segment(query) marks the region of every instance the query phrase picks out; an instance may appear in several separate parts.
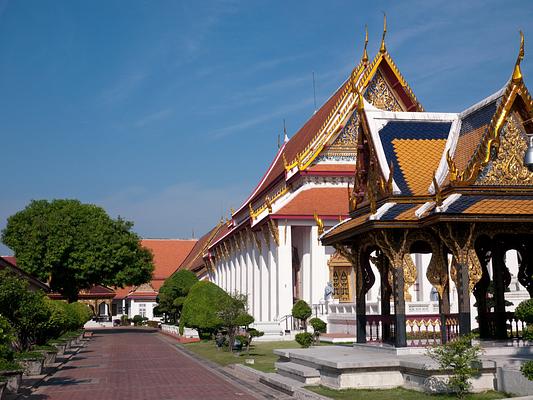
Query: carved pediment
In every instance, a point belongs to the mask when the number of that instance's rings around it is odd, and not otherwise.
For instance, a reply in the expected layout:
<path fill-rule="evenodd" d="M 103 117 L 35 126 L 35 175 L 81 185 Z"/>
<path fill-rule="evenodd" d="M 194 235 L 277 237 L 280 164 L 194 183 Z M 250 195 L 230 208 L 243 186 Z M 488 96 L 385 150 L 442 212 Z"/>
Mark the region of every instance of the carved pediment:
<path fill-rule="evenodd" d="M 533 173 L 524 164 L 523 160 L 525 152 L 527 148 L 527 137 L 520 118 L 516 113 L 512 113 L 508 117 L 500 135 L 500 142 L 499 149 L 493 152 L 491 159 L 476 181 L 475 185 L 492 185 L 497 186 L 513 185 L 520 186 L 533 185 Z"/>

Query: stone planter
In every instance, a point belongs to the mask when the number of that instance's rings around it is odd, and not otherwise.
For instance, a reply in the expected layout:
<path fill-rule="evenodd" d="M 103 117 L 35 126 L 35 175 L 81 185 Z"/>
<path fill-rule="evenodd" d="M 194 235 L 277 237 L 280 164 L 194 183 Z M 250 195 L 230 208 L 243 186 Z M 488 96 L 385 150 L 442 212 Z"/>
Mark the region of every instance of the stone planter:
<path fill-rule="evenodd" d="M 43 362 L 44 367 L 47 367 L 55 363 L 56 357 L 58 353 L 57 351 L 51 350 L 38 350 L 43 354 L 44 358 L 44 364 Z"/>
<path fill-rule="evenodd" d="M 6 379 L 4 392 L 8 394 L 16 394 L 20 386 L 22 378 L 22 370 L 15 370 L 13 371 L 0 371 L 0 376 L 2 376 Z"/>
<path fill-rule="evenodd" d="M 23 375 L 26 376 L 36 376 L 41 374 L 42 373 L 43 363 L 44 360 L 41 358 L 30 358 L 26 359 L 22 359 L 18 360 L 23 369 Z"/>
<path fill-rule="evenodd" d="M 53 344 L 55 348 L 56 346 L 57 351 L 57 355 L 60 356 L 64 355 L 64 354 L 66 350 L 66 344 L 62 342 L 61 343 L 57 343 Z"/>
<path fill-rule="evenodd" d="M 0 400 L 3 398 L 3 394 L 6 386 L 6 382 L 0 382 Z"/>

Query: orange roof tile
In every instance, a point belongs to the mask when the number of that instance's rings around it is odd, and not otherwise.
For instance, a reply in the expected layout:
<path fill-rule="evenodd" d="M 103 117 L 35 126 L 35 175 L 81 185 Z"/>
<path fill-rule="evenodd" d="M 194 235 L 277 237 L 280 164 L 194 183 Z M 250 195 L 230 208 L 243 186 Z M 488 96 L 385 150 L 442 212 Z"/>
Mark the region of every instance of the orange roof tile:
<path fill-rule="evenodd" d="M 477 202 L 466 209 L 463 213 L 472 214 L 521 214 L 519 215 L 529 214 L 533 215 L 533 199 L 530 198 L 526 199 L 515 199 L 517 198 L 507 199 L 504 198 L 500 199 L 490 198 L 492 199 L 483 199 Z"/>
<path fill-rule="evenodd" d="M 446 143 L 446 139 L 394 139 L 392 142 L 395 150 L 399 165 L 407 184 L 413 195 L 427 195 L 434 174 L 437 169 L 443 153 Z"/>
<path fill-rule="evenodd" d="M 184 269 L 192 270 L 202 266 L 204 262 L 203 257 L 204 253 L 210 244 L 214 242 L 218 238 L 228 231 L 226 224 L 222 223 L 223 224 L 219 224 L 204 235 L 198 240 L 193 248 L 185 259 L 180 265 L 179 269 Z"/>
<path fill-rule="evenodd" d="M 154 266 L 153 279 L 165 279 L 175 272 L 194 246 L 197 241 L 193 239 L 189 240 L 171 239 L 142 239 L 141 242 L 142 246 L 152 251 L 153 255 Z"/>
<path fill-rule="evenodd" d="M 277 215 L 290 215 L 313 216 L 315 212 L 321 216 L 331 216 L 348 215 L 348 198 L 347 189 L 343 187 L 341 188 L 315 188 L 304 190 L 299 193 L 287 204 L 274 214 Z"/>
<path fill-rule="evenodd" d="M 354 164 L 317 164 L 310 166 L 307 170 L 307 172 L 314 173 L 326 172 L 349 173 L 355 173 L 356 165 Z"/>

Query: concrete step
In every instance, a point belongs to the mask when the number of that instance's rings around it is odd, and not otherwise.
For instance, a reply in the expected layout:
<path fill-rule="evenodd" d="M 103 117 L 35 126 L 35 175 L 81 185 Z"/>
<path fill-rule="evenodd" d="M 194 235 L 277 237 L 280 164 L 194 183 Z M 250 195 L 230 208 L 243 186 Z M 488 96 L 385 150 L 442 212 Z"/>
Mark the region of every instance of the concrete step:
<path fill-rule="evenodd" d="M 303 383 L 307 385 L 316 385 L 320 384 L 320 374 L 319 370 L 314 368 L 293 362 L 276 362 L 275 364 L 278 374 L 282 376 L 290 378 Z"/>
<path fill-rule="evenodd" d="M 304 386 L 305 384 L 301 382 L 294 379 L 288 377 L 282 376 L 276 373 L 266 373 L 261 376 L 259 380 L 260 382 L 277 390 L 288 395 L 293 396 L 296 391 Z"/>

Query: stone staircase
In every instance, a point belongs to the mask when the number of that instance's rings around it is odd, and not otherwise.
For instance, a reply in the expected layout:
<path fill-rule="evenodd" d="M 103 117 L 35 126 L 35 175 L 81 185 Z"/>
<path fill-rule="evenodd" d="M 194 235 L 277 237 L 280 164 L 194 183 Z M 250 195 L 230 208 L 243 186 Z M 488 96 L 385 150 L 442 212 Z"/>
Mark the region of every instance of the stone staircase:
<path fill-rule="evenodd" d="M 295 381 L 300 382 L 306 385 L 316 385 L 320 384 L 320 373 L 318 369 L 312 367 L 289 361 L 282 361 L 280 362 L 276 362 L 275 364 L 278 374 L 284 377 L 290 378 Z"/>

